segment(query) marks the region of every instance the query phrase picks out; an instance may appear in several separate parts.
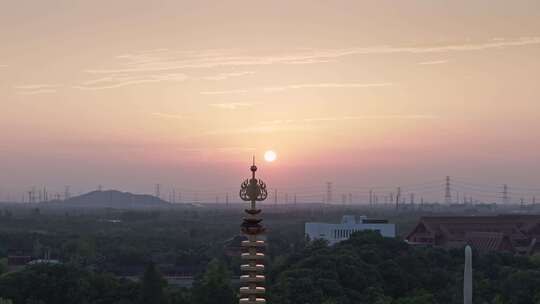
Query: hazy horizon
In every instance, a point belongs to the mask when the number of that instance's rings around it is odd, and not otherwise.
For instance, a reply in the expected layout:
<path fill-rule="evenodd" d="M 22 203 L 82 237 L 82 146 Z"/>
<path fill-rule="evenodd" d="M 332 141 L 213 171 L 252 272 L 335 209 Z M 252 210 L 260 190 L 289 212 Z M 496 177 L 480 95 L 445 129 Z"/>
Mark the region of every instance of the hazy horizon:
<path fill-rule="evenodd" d="M 0 200 L 17 199 L 33 187 L 47 186 L 53 192 L 63 192 L 64 185 L 70 185 L 74 193 L 93 190 L 100 186 L 139 193 L 152 193 L 157 182 L 166 190 L 174 188 L 213 193 L 232 192 L 249 173 L 250 157 L 255 154 L 261 169 L 259 174 L 271 187 L 314 196 L 325 192 L 325 182 L 334 181 L 338 203 L 342 192 L 364 193 L 371 187 L 384 187 L 384 192 L 401 185 L 412 185 L 410 190 L 440 200 L 444 176 L 455 177 L 457 191 L 487 200 L 505 183 L 516 189 L 514 198 L 540 196 L 539 172 L 540 136 L 540 2 L 532 0 L 516 1 L 491 0 L 455 1 L 288 1 L 254 2 L 161 1 L 157 6 L 144 1 L 31 1 L 3 1 L 0 17 L 0 100 L 2 104 L 0 118 Z M 263 152 L 272 149 L 279 155 L 274 164 L 262 161 Z"/>

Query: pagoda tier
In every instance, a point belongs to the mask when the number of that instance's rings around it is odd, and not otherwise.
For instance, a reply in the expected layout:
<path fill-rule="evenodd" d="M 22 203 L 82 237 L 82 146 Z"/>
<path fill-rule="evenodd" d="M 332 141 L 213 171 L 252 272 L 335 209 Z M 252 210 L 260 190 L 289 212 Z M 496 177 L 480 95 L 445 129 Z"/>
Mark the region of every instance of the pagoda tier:
<path fill-rule="evenodd" d="M 241 258 L 243 260 L 264 260 L 265 256 L 263 253 L 242 253 Z"/>
<path fill-rule="evenodd" d="M 252 300 L 248 298 L 243 298 L 238 302 L 241 304 L 266 304 L 266 300 L 263 298 L 255 298 L 255 300 Z"/>
<path fill-rule="evenodd" d="M 256 235 L 261 234 L 265 232 L 265 229 L 262 227 L 246 227 L 248 228 L 242 227 L 242 229 L 241 229 L 244 234 L 251 235 Z"/>
<path fill-rule="evenodd" d="M 242 225 L 244 227 L 257 226 L 261 226 L 259 225 L 262 221 L 262 219 L 259 219 L 255 217 L 251 217 L 249 218 L 244 218 Z"/>
<path fill-rule="evenodd" d="M 240 293 L 243 295 L 263 295 L 265 292 L 265 288 L 263 287 L 241 287 L 240 289 Z"/>
<path fill-rule="evenodd" d="M 257 264 L 253 265 L 247 264 L 243 264 L 245 265 L 241 265 L 241 271 L 248 273 L 251 275 L 259 273 L 263 273 L 265 269 L 265 266 L 262 264 Z"/>
<path fill-rule="evenodd" d="M 260 209 L 245 209 L 244 211 L 248 214 L 252 215 L 256 215 L 262 212 L 261 211 Z"/>
<path fill-rule="evenodd" d="M 266 246 L 265 242 L 263 241 L 256 240 L 254 241 L 242 241 L 241 246 L 244 247 L 256 247 L 265 248 Z"/>
<path fill-rule="evenodd" d="M 252 276 L 246 275 L 242 275 L 240 278 L 240 282 L 243 283 L 264 283 L 265 281 L 265 276 L 263 275 L 258 275 Z"/>

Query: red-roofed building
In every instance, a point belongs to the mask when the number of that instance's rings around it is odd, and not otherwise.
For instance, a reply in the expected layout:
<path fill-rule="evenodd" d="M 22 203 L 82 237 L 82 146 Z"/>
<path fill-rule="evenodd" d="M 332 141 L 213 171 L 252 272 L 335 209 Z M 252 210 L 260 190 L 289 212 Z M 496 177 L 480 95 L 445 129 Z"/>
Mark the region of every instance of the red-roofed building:
<path fill-rule="evenodd" d="M 415 245 L 426 245 L 445 248 L 460 248 L 468 244 L 477 250 L 483 252 L 496 251 L 505 252 L 509 252 L 517 254 L 531 254 L 540 249 L 540 245 L 537 245 L 537 240 L 540 240 L 540 215 L 499 215 L 497 216 L 460 216 L 438 217 L 422 217 L 417 225 L 406 238 L 407 243 Z"/>

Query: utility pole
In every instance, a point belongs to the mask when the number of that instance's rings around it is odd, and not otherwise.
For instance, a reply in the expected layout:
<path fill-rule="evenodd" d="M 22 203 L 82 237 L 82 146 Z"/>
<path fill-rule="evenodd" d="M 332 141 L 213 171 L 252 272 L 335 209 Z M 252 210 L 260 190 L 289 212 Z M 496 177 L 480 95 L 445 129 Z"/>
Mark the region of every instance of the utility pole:
<path fill-rule="evenodd" d="M 373 191 L 371 188 L 369 191 L 369 204 L 372 208 L 373 204 Z"/>
<path fill-rule="evenodd" d="M 70 197 L 70 186 L 68 185 L 66 186 L 65 187 L 64 196 L 64 200 L 68 200 Z"/>
<path fill-rule="evenodd" d="M 160 184 L 156 184 L 155 187 L 155 195 L 157 198 L 161 198 L 160 195 L 161 195 L 160 192 L 161 185 Z"/>
<path fill-rule="evenodd" d="M 410 195 L 410 204 L 413 205 L 415 204 L 415 195 L 416 194 L 412 193 Z"/>
<path fill-rule="evenodd" d="M 396 205 L 396 210 L 399 210 L 399 206 L 401 195 L 401 187 L 398 187 L 397 190 L 396 201 L 395 199 Z"/>
<path fill-rule="evenodd" d="M 471 248 L 468 244 L 465 248 L 465 255 L 464 278 L 464 285 L 463 290 L 464 300 L 464 304 L 471 304 L 473 303 L 472 298 L 473 300 L 473 286 L 472 259 L 472 250 Z"/>
<path fill-rule="evenodd" d="M 278 201 L 278 191 L 276 188 L 274 191 L 274 203 L 275 207 L 277 207 Z"/>
<path fill-rule="evenodd" d="M 509 193 L 509 188 L 507 184 L 504 184 L 503 187 L 503 204 L 509 204 L 510 200 Z"/>
<path fill-rule="evenodd" d="M 326 200 L 327 204 L 331 204 L 333 201 L 333 183 L 331 182 L 327 182 L 327 193 Z"/>
<path fill-rule="evenodd" d="M 228 209 L 229 205 L 229 194 L 227 191 L 226 196 L 226 206 Z"/>
<path fill-rule="evenodd" d="M 450 204 L 452 203 L 451 186 L 451 181 L 450 176 L 448 176 L 446 177 L 445 188 L 445 204 L 449 205 Z"/>

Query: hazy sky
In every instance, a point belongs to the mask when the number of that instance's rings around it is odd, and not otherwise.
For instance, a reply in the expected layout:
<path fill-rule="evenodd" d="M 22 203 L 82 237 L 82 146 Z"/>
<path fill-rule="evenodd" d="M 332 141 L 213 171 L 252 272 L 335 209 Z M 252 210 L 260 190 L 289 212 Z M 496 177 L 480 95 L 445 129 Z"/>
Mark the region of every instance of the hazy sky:
<path fill-rule="evenodd" d="M 152 192 L 155 182 L 185 190 L 186 196 L 198 189 L 202 195 L 222 194 L 226 190 L 234 191 L 248 173 L 249 157 L 273 148 L 280 158 L 274 164 L 261 164 L 261 173 L 272 186 L 295 188 L 299 195 L 319 197 L 327 180 L 334 181 L 337 191 L 362 192 L 368 186 L 390 187 L 409 184 L 412 190 L 421 191 L 419 184 L 434 181 L 438 185 L 447 174 L 461 181 L 498 186 L 503 183 L 526 188 L 540 188 L 540 1 L 473 0 L 355 1 L 72 1 L 0 0 L 0 198 L 18 197 L 33 186 L 47 186 L 54 191 L 62 191 L 64 185 L 71 185 L 74 192 L 90 190 L 98 185 L 136 192 Z M 477 187 L 468 194 L 479 196 L 490 189 Z M 441 196 L 438 190 L 424 195 Z"/>

